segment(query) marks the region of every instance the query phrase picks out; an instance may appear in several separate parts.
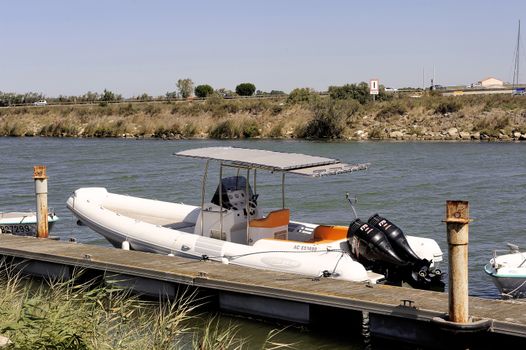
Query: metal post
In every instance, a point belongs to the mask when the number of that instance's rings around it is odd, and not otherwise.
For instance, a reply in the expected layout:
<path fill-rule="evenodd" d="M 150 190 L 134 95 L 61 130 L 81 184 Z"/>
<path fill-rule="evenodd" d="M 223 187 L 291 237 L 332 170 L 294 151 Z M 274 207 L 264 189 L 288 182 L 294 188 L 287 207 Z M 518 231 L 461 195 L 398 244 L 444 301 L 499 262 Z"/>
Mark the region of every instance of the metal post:
<path fill-rule="evenodd" d="M 205 170 L 202 181 L 201 194 L 201 236 L 205 235 L 204 234 L 204 211 L 205 191 L 206 183 L 208 168 L 209 164 L 209 160 L 207 160 L 205 166 Z"/>
<path fill-rule="evenodd" d="M 220 239 L 222 238 L 223 230 L 223 205 L 222 186 L 222 176 L 223 166 L 222 162 L 220 162 L 219 179 L 219 193 L 220 213 L 220 231 L 219 235 Z"/>
<path fill-rule="evenodd" d="M 246 221 L 246 241 L 248 245 L 249 243 L 249 229 L 250 213 L 249 202 L 250 198 L 249 193 L 249 186 L 250 170 L 251 169 L 247 168 L 246 185 L 245 192 L 246 190 L 245 203 L 245 208 L 247 216 Z"/>
<path fill-rule="evenodd" d="M 47 184 L 46 167 L 43 165 L 34 166 L 34 171 L 33 178 L 35 182 L 36 203 L 37 219 L 37 238 L 48 238 L 48 206 L 47 193 L 48 191 Z"/>
<path fill-rule="evenodd" d="M 285 207 L 285 189 L 284 191 L 285 185 L 285 172 L 282 172 L 282 209 L 286 208 Z"/>
<path fill-rule="evenodd" d="M 254 190 L 254 194 L 257 194 L 257 186 L 256 177 L 257 169 L 254 169 L 254 175 L 253 184 Z"/>
<path fill-rule="evenodd" d="M 469 308 L 468 303 L 469 299 L 468 292 L 468 242 L 469 232 L 468 228 L 469 224 L 469 203 L 466 201 L 447 201 L 446 208 L 446 214 L 447 236 L 449 252 L 449 321 L 459 323 L 468 323 L 469 319 Z"/>

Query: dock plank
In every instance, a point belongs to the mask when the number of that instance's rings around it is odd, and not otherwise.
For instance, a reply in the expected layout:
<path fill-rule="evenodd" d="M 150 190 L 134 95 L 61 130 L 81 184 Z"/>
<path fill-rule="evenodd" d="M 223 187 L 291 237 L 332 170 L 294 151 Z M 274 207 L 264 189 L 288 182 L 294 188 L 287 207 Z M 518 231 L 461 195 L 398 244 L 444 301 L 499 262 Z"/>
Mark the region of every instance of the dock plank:
<path fill-rule="evenodd" d="M 446 314 L 448 310 L 448 295 L 444 293 L 383 285 L 369 285 L 325 278 L 317 280 L 306 276 L 263 270 L 257 270 L 232 264 L 225 264 L 209 261 L 202 261 L 134 251 L 129 251 L 99 246 L 8 235 L 0 235 L 0 255 L 82 267 L 158 280 L 232 292 L 236 292 L 347 309 L 373 312 L 378 314 L 404 316 L 425 320 Z M 526 337 L 526 302 L 511 300 L 491 300 L 474 297 L 469 298 L 471 316 L 494 319 L 493 330 L 500 333 Z M 403 299 L 414 301 L 413 307 L 400 306 Z"/>

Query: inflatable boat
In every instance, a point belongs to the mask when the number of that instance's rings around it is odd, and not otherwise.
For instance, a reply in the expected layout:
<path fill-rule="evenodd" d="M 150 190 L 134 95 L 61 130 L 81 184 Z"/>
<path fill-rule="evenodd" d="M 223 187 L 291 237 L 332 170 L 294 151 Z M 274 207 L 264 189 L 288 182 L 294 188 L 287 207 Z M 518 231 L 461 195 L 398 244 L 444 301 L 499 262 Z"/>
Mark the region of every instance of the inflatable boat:
<path fill-rule="evenodd" d="M 499 254 L 501 250 L 494 250 L 493 257 L 484 268 L 485 273 L 491 277 L 495 285 L 499 290 L 503 298 L 526 298 L 526 252 L 520 251 L 517 245 L 508 243 L 508 254 Z"/>
<path fill-rule="evenodd" d="M 351 281 L 376 283 L 387 280 L 405 281 L 416 287 L 425 288 L 440 282 L 441 273 L 437 266 L 442 259 L 442 253 L 437 243 L 432 239 L 405 235 L 394 223 L 376 214 L 365 222 L 356 217 L 348 226 L 314 224 L 291 220 L 291 210 L 285 207 L 285 174 L 291 174 L 315 177 L 348 173 L 367 169 L 368 164 L 345 164 L 335 159 L 297 154 L 228 147 L 209 147 L 178 152 L 176 156 L 206 159 L 202 186 L 201 205 L 197 206 L 141 198 L 111 193 L 104 188 L 80 188 L 67 200 L 67 205 L 80 222 L 103 236 L 115 247 L 216 261 L 226 264 L 235 264 L 248 267 L 300 274 L 313 277 L 325 277 Z M 258 205 L 256 187 L 256 171 L 268 171 L 281 175 L 282 208 L 266 212 Z M 210 202 L 206 201 L 204 190 L 210 160 L 219 162 L 219 182 Z M 237 176 L 223 177 L 223 167 L 238 168 Z"/>

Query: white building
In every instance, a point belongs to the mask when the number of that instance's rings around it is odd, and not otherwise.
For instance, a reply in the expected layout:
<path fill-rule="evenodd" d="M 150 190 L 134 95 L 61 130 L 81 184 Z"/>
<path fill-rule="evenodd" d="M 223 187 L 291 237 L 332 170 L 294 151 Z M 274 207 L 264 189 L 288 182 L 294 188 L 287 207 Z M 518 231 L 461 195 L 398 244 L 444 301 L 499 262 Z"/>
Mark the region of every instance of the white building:
<path fill-rule="evenodd" d="M 500 80 L 493 77 L 488 77 L 484 79 L 483 78 L 480 82 L 479 80 L 480 87 L 481 86 L 485 88 L 502 88 L 503 86 L 503 81 Z"/>

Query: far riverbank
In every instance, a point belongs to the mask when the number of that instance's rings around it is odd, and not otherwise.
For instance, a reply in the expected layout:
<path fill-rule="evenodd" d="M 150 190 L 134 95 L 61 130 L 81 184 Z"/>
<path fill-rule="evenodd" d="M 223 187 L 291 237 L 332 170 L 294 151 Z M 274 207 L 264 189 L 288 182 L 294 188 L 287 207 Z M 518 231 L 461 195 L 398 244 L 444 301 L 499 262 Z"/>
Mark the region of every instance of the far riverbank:
<path fill-rule="evenodd" d="M 383 140 L 458 140 L 519 141 L 526 140 L 526 97 L 493 95 L 481 96 L 423 96 L 418 98 L 394 95 L 385 101 L 361 103 L 354 99 L 334 99 L 328 96 L 318 96 L 305 89 L 304 93 L 269 99 L 229 100 L 215 95 L 203 101 L 151 102 L 108 104 L 41 106 L 0 108 L 0 136 L 94 137 L 158 138 L 165 139 L 200 138 L 231 139 L 256 138 L 301 139 Z"/>

